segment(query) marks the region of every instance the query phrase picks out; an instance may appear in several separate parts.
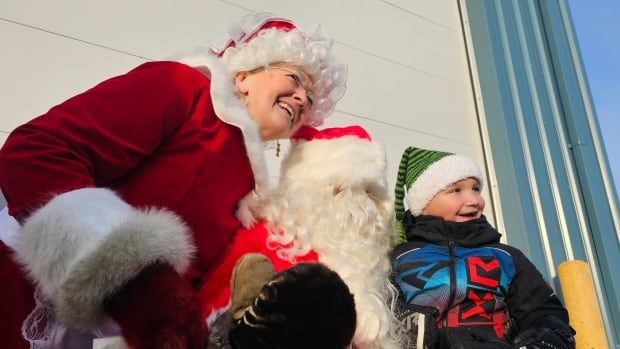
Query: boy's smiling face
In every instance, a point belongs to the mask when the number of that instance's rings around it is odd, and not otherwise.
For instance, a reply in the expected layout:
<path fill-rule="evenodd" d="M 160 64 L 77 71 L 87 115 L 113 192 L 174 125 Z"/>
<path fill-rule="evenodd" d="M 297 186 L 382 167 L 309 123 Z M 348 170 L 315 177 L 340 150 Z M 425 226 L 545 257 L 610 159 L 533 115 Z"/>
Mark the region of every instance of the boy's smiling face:
<path fill-rule="evenodd" d="M 479 218 L 482 216 L 485 205 L 484 199 L 481 195 L 481 188 L 479 182 L 473 178 L 468 178 L 452 184 L 435 195 L 423 211 L 422 214 L 440 217 L 447 221 L 459 222 L 463 222 Z"/>

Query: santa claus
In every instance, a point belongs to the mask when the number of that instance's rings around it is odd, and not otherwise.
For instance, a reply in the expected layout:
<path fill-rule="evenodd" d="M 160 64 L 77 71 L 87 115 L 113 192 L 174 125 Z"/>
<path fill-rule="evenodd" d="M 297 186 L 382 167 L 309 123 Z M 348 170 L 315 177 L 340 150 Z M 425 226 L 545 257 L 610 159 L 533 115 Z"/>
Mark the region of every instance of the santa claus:
<path fill-rule="evenodd" d="M 208 277 L 199 293 L 205 315 L 211 323 L 230 306 L 230 280 L 235 263 L 246 253 L 257 252 L 268 256 L 278 271 L 300 262 L 319 261 L 338 273 L 354 296 L 357 320 L 353 343 L 356 348 L 399 348 L 395 327 L 396 323 L 389 307 L 395 292 L 389 281 L 390 266 L 388 256 L 393 240 L 393 209 L 387 189 L 385 155 L 380 145 L 372 141 L 368 133 L 358 126 L 319 130 L 304 126 L 291 139 L 291 150 L 283 161 L 279 185 L 263 201 L 258 214 L 264 219 L 252 228 L 239 230 L 229 244 L 217 267 Z M 241 317 L 245 309 L 232 309 L 233 317 Z"/>

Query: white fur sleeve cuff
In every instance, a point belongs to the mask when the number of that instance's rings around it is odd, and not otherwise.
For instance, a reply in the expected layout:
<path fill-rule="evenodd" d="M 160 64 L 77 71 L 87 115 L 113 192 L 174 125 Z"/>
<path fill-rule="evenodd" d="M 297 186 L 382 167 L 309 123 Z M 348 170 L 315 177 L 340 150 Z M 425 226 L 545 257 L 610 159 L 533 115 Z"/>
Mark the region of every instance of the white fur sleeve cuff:
<path fill-rule="evenodd" d="M 109 189 L 89 188 L 61 194 L 33 214 L 25 223 L 18 236 L 16 245 L 19 259 L 35 282 L 52 301 L 62 321 L 76 328 L 87 329 L 97 326 L 104 317 L 102 306 L 105 298 L 115 293 L 145 267 L 156 262 L 171 264 L 180 274 L 188 268 L 195 250 L 190 233 L 184 223 L 172 213 L 161 209 L 138 210 L 130 206 Z"/>

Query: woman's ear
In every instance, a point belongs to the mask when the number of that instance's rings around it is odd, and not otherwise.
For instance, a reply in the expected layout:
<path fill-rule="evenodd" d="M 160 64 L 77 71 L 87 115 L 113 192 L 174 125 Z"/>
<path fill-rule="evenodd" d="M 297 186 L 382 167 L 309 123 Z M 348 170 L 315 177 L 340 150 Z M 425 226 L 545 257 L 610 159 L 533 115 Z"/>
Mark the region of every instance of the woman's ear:
<path fill-rule="evenodd" d="M 247 95 L 249 89 L 248 82 L 248 72 L 237 72 L 235 76 L 235 85 L 238 92 L 243 95 Z"/>

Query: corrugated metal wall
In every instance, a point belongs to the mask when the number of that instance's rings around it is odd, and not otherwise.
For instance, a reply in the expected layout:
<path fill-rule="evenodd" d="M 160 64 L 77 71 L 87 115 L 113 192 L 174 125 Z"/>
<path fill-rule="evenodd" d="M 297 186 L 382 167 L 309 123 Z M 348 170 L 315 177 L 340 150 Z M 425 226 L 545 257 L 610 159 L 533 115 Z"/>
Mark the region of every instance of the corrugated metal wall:
<path fill-rule="evenodd" d="M 485 130 L 483 137 L 492 159 L 499 187 L 498 195 L 509 243 L 523 250 L 559 291 L 556 269 L 559 264 L 567 260 L 580 259 L 588 262 L 593 273 L 609 340 L 618 344 L 620 316 L 620 280 L 613 271 L 620 262 L 620 256 L 617 205 L 613 185 L 609 180 L 606 156 L 600 140 L 600 133 L 572 27 L 571 17 L 565 0 L 495 0 L 481 1 L 460 0 L 467 26 L 467 34 L 475 75 L 476 95 Z"/>

